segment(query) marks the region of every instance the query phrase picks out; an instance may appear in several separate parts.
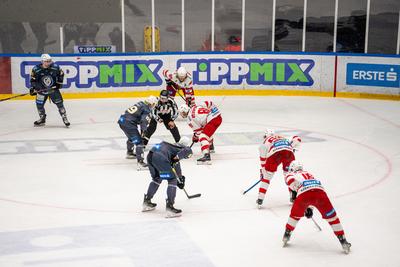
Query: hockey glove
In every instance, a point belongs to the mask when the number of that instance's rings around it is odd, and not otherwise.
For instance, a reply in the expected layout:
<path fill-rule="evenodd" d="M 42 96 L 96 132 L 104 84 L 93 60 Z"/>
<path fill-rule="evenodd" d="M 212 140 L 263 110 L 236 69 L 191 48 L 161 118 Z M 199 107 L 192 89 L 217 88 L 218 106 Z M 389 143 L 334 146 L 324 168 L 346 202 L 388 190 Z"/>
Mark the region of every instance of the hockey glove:
<path fill-rule="evenodd" d="M 184 189 L 185 183 L 185 176 L 182 175 L 178 181 L 177 185 L 179 189 Z"/>
<path fill-rule="evenodd" d="M 312 218 L 313 214 L 313 209 L 309 207 L 306 209 L 304 216 L 305 214 L 305 217 L 309 219 Z"/>
<path fill-rule="evenodd" d="M 37 93 L 34 88 L 30 88 L 29 90 L 29 94 L 32 96 L 38 95 L 37 94 Z"/>
<path fill-rule="evenodd" d="M 167 86 L 172 86 L 173 85 L 173 81 L 170 79 L 165 79 Z"/>
<path fill-rule="evenodd" d="M 292 204 L 295 200 L 297 196 L 297 192 L 292 190 L 290 190 L 290 195 L 291 193 L 290 197 L 290 201 Z"/>
<path fill-rule="evenodd" d="M 199 140 L 199 138 L 195 133 L 192 138 L 192 142 L 195 143 L 197 143 Z"/>
<path fill-rule="evenodd" d="M 186 98 L 186 104 L 190 107 L 194 106 L 195 105 L 194 98 L 190 96 Z"/>

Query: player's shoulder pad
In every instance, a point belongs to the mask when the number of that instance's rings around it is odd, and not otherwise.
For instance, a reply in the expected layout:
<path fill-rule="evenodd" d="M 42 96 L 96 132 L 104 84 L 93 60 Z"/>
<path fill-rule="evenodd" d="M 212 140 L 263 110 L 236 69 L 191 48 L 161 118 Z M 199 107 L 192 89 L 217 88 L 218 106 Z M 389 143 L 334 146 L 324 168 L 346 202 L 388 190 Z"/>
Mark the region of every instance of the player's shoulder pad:
<path fill-rule="evenodd" d="M 60 66 L 58 64 L 54 63 L 51 65 L 51 68 L 56 70 L 60 70 Z"/>
<path fill-rule="evenodd" d="M 41 64 L 39 64 L 35 65 L 32 69 L 32 72 L 36 73 L 37 72 L 41 69 Z"/>

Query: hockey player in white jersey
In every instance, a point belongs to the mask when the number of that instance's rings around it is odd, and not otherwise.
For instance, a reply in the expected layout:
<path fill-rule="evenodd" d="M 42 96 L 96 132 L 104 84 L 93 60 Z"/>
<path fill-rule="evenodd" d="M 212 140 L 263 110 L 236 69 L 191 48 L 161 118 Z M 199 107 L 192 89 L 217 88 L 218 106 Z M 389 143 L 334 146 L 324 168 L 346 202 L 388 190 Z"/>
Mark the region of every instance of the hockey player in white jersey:
<path fill-rule="evenodd" d="M 198 105 L 192 106 L 190 109 L 185 103 L 179 107 L 179 112 L 182 117 L 187 119 L 188 125 L 192 128 L 194 132 L 192 140 L 194 142 L 200 142 L 202 151 L 203 157 L 198 159 L 197 162 L 199 164 L 211 164 L 211 159 L 210 152 L 214 151 L 213 140 L 213 136 L 215 132 L 222 123 L 222 119 L 221 114 L 217 106 L 211 101 L 204 101 Z"/>
<path fill-rule="evenodd" d="M 299 148 L 301 141 L 300 137 L 294 136 L 290 138 L 286 138 L 282 136 L 277 135 L 273 130 L 269 129 L 265 131 L 263 144 L 261 144 L 259 148 L 261 169 L 260 170 L 260 184 L 258 198 L 256 202 L 260 209 L 264 199 L 271 180 L 276 172 L 279 165 L 282 164 L 283 172 L 285 176 L 291 162 L 295 159 L 294 151 Z M 295 193 L 291 192 L 291 203 L 294 194 Z"/>
<path fill-rule="evenodd" d="M 186 104 L 190 107 L 194 105 L 195 103 L 193 85 L 192 78 L 189 72 L 183 67 L 179 67 L 176 71 L 172 73 L 168 70 L 164 70 L 163 73 L 167 85 L 166 89 L 168 90 L 170 97 L 174 98 L 177 92 L 179 95 L 179 90 L 182 90 L 186 101 Z"/>
<path fill-rule="evenodd" d="M 294 201 L 286 227 L 283 239 L 283 246 L 286 246 L 287 242 L 290 240 L 291 234 L 294 230 L 299 220 L 305 215 L 310 219 L 312 216 L 312 211 L 308 206 L 314 206 L 321 213 L 322 217 L 328 222 L 342 246 L 345 253 L 348 254 L 350 250 L 351 244 L 346 240 L 343 228 L 334 208 L 333 207 L 320 181 L 314 177 L 311 173 L 303 170 L 303 165 L 297 161 L 292 161 L 289 167 L 289 173 L 285 176 L 285 181 L 289 188 L 297 193 L 297 197 Z"/>

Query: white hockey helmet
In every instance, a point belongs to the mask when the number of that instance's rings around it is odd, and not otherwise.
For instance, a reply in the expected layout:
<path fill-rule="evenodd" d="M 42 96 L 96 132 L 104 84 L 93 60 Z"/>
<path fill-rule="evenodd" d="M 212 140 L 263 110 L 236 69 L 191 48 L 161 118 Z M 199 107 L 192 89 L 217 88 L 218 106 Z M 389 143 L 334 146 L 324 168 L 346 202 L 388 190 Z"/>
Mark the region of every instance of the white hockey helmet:
<path fill-rule="evenodd" d="M 181 67 L 178 68 L 177 73 L 177 77 L 181 80 L 185 79 L 187 76 L 187 72 L 185 68 L 181 66 Z"/>
<path fill-rule="evenodd" d="M 288 168 L 289 172 L 294 172 L 301 171 L 303 170 L 303 166 L 302 163 L 298 162 L 300 161 L 293 160 L 295 161 L 292 161 Z"/>
<path fill-rule="evenodd" d="M 178 143 L 181 145 L 187 147 L 188 145 L 189 147 L 190 141 L 189 137 L 185 136 L 182 136 L 179 141 Z"/>
<path fill-rule="evenodd" d="M 157 97 L 156 97 L 152 95 L 150 95 L 145 101 L 144 99 L 144 103 L 152 107 L 153 107 L 157 104 L 158 100 Z"/>
<path fill-rule="evenodd" d="M 184 104 L 182 104 L 178 109 L 180 115 L 184 118 L 186 118 L 188 113 L 189 113 L 189 111 L 190 109 L 188 105 Z"/>
<path fill-rule="evenodd" d="M 51 61 L 52 59 L 50 55 L 48 54 L 42 54 L 41 56 L 41 60 L 42 62 L 47 61 Z"/>
<path fill-rule="evenodd" d="M 264 138 L 271 137 L 269 136 L 274 136 L 275 135 L 275 131 L 271 129 L 266 129 L 264 133 Z"/>

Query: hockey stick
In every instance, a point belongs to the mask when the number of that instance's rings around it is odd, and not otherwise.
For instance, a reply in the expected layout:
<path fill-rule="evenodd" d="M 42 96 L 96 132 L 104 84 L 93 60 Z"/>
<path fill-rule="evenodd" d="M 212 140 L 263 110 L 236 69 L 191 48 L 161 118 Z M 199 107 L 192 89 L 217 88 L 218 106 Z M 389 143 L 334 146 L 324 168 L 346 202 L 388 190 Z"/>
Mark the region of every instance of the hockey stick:
<path fill-rule="evenodd" d="M 176 88 L 172 83 L 171 85 L 172 87 L 178 94 L 185 102 L 186 104 L 186 99 L 181 95 L 178 89 L 176 89 Z"/>
<path fill-rule="evenodd" d="M 20 94 L 15 96 L 7 97 L 9 98 L 0 99 L 0 102 L 6 101 L 12 99 L 24 96 L 29 94 L 31 93 L 23 93 L 25 94 Z M 36 91 L 36 93 L 40 93 L 45 91 L 48 89 L 44 89 L 42 90 Z"/>
<path fill-rule="evenodd" d="M 197 198 L 201 196 L 201 194 L 200 193 L 192 195 L 189 195 L 185 189 L 184 187 L 183 190 L 186 195 L 188 199 Z M 181 184 L 181 181 L 174 167 L 172 167 L 172 169 L 174 173 L 177 178 L 177 179 Z"/>
<path fill-rule="evenodd" d="M 243 196 L 245 194 L 252 189 L 259 183 L 260 183 L 261 180 L 259 180 L 249 188 L 247 190 L 243 191 Z"/>
<path fill-rule="evenodd" d="M 322 231 L 322 229 L 318 224 L 312 216 L 311 218 L 315 225 L 318 229 L 320 231 Z"/>
<path fill-rule="evenodd" d="M 12 99 L 24 96 L 30 94 L 28 93 L 23 93 L 25 94 L 21 94 L 14 96 L 2 99 L 0 99 L 0 103 L 1 102 Z"/>

